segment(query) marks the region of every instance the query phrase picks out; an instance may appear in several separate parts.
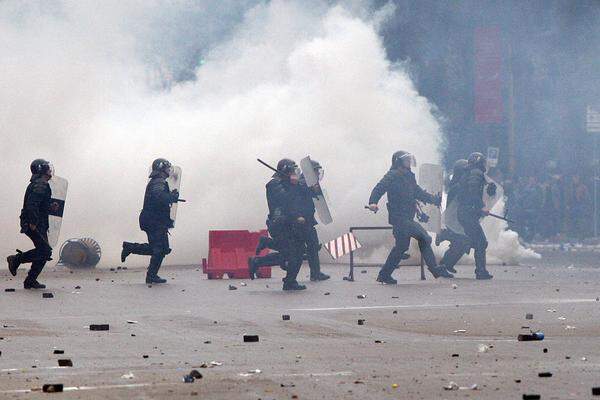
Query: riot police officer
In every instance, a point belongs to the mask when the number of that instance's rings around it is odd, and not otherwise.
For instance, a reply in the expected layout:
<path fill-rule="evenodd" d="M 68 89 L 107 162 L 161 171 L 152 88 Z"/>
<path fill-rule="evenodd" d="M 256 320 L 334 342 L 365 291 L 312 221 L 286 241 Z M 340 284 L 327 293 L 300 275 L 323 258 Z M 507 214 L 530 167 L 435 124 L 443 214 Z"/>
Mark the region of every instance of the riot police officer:
<path fill-rule="evenodd" d="M 449 184 L 445 210 L 446 226 L 436 237 L 436 246 L 445 241 L 450 241 L 449 247 L 440 261 L 439 264 L 451 273 L 456 273 L 455 266 L 462 256 L 470 251 L 470 239 L 465 235 L 460 226 L 450 226 L 450 219 L 455 221 L 457 217 L 456 213 L 457 209 L 458 195 L 461 189 L 461 183 L 468 170 L 468 161 L 465 159 L 460 159 L 455 162 L 451 179 Z"/>
<path fill-rule="evenodd" d="M 172 168 L 171 162 L 163 158 L 159 158 L 153 161 L 150 179 L 146 187 L 143 208 L 139 217 L 139 228 L 146 233 L 148 238 L 148 243 L 137 243 L 123 242 L 121 257 L 123 263 L 130 254 L 145 255 L 151 256 L 146 276 L 146 284 L 152 284 L 166 283 L 166 280 L 157 275 L 165 256 L 172 252 L 169 247 L 168 230 L 173 227 L 174 222 L 170 216 L 171 205 L 179 201 L 179 192 L 175 189 L 171 191 L 166 180 L 170 175 Z"/>
<path fill-rule="evenodd" d="M 58 208 L 58 204 L 51 202 L 52 191 L 48 182 L 54 173 L 51 164 L 43 159 L 35 159 L 30 166 L 32 176 L 26 190 L 20 217 L 21 232 L 31 239 L 34 245 L 34 249 L 24 252 L 17 250 L 17 254 L 8 256 L 7 260 L 10 273 L 15 277 L 20 264 L 31 263 L 31 268 L 24 282 L 24 289 L 44 289 L 46 286 L 36 281 L 47 261 L 51 260 L 52 249 L 48 242 L 49 214 Z"/>
<path fill-rule="evenodd" d="M 477 279 L 490 279 L 494 277 L 486 270 L 486 251 L 488 244 L 485 234 L 480 223 L 480 219 L 489 213 L 485 208 L 483 197 L 484 190 L 487 184 L 485 176 L 486 168 L 486 157 L 482 153 L 474 152 L 468 158 L 467 170 L 460 184 L 460 191 L 458 194 L 458 220 L 462 226 L 466 235 L 470 241 L 470 246 L 474 249 L 475 267 L 475 274 Z M 489 187 L 490 194 L 495 192 L 495 185 Z"/>
<path fill-rule="evenodd" d="M 299 185 L 300 172 L 296 163 L 289 159 L 281 159 L 278 164 L 276 172 L 266 186 L 266 194 L 269 212 L 267 226 L 272 239 L 271 247 L 279 250 L 264 257 L 251 257 L 248 261 L 251 278 L 255 276 L 259 267 L 281 265 L 286 271 L 286 275 L 283 279 L 283 290 L 303 290 L 307 287 L 299 284 L 296 279 L 302 263 L 305 245 L 303 233 L 305 228 L 306 220 L 302 215 L 300 207 L 303 189 Z"/>
<path fill-rule="evenodd" d="M 453 277 L 443 268 L 438 267 L 431 246 L 432 239 L 421 225 L 414 220 L 418 201 L 433 204 L 439 206 L 441 202 L 441 196 L 434 196 L 426 192 L 417 184 L 415 176 L 410 167 L 416 164 L 414 157 L 406 151 L 399 151 L 393 154 L 391 168 L 373 189 L 369 199 L 369 209 L 374 212 L 378 211 L 378 203 L 382 196 L 387 193 L 388 203 L 389 222 L 392 226 L 395 244 L 379 273 L 376 281 L 387 284 L 394 284 L 398 282 L 390 276 L 400 262 L 404 253 L 408 250 L 411 238 L 417 239 L 422 256 L 429 270 L 435 278 L 442 277 Z"/>

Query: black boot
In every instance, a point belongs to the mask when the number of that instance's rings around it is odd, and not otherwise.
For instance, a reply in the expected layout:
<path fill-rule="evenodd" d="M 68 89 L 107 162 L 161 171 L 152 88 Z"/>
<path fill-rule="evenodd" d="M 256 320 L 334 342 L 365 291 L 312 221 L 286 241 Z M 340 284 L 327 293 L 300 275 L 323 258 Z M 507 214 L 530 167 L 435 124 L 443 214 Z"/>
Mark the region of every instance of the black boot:
<path fill-rule="evenodd" d="M 383 283 L 384 284 L 395 285 L 397 284 L 397 280 L 394 279 L 390 274 L 382 273 L 382 271 L 380 271 L 377 278 L 377 282 Z"/>
<path fill-rule="evenodd" d="M 131 254 L 132 248 L 132 243 L 124 242 L 122 243 L 121 262 L 123 263 L 125 262 L 127 257 Z"/>
<path fill-rule="evenodd" d="M 256 261 L 254 257 L 248 257 L 248 267 L 249 271 L 250 279 L 253 280 L 257 277 L 258 267 L 255 261 Z"/>
<path fill-rule="evenodd" d="M 428 269 L 430 272 L 436 279 L 440 277 L 445 278 L 451 278 L 455 277 L 444 268 L 437 266 L 439 267 L 429 267 Z"/>
<path fill-rule="evenodd" d="M 486 265 L 486 251 L 485 247 L 483 248 L 476 248 L 474 256 L 476 265 L 475 272 L 476 279 L 481 280 L 486 280 L 494 278 L 487 270 Z"/>
<path fill-rule="evenodd" d="M 21 251 L 17 250 L 17 254 L 15 255 L 11 255 L 7 257 L 7 261 L 9 269 L 10 272 L 12 276 L 16 276 L 17 274 L 17 270 L 20 265 L 20 257 Z"/>
<path fill-rule="evenodd" d="M 255 255 L 259 255 L 263 250 L 268 249 L 271 243 L 272 239 L 270 237 L 264 236 L 259 237 L 259 241 L 255 251 Z"/>
<path fill-rule="evenodd" d="M 441 264 L 440 263 L 439 268 L 442 268 L 449 272 L 453 274 L 457 273 L 456 269 L 452 266 L 446 266 Z"/>
<path fill-rule="evenodd" d="M 40 283 L 36 280 L 37 281 L 30 282 L 26 280 L 25 282 L 24 280 L 24 289 L 45 289 L 46 287 L 46 285 Z"/>
<path fill-rule="evenodd" d="M 167 282 L 167 280 L 162 278 L 157 275 L 151 276 L 147 275 L 146 278 L 146 284 L 163 284 Z"/>
<path fill-rule="evenodd" d="M 284 281 L 283 288 L 284 291 L 288 291 L 305 290 L 307 286 L 299 284 L 297 281 L 293 281 L 289 282 L 288 281 Z"/>
<path fill-rule="evenodd" d="M 488 280 L 493 278 L 493 274 L 492 276 L 487 270 L 476 270 L 475 273 L 476 279 L 479 280 Z"/>
<path fill-rule="evenodd" d="M 147 270 L 146 281 L 147 284 L 151 284 L 154 283 L 158 284 L 167 282 L 166 280 L 159 277 L 158 274 L 164 255 L 162 254 L 153 254 L 151 257 L 149 266 Z"/>
<path fill-rule="evenodd" d="M 321 272 L 317 272 L 319 273 L 311 274 L 310 279 L 310 281 L 316 282 L 317 281 L 322 281 L 330 279 L 330 276 Z"/>

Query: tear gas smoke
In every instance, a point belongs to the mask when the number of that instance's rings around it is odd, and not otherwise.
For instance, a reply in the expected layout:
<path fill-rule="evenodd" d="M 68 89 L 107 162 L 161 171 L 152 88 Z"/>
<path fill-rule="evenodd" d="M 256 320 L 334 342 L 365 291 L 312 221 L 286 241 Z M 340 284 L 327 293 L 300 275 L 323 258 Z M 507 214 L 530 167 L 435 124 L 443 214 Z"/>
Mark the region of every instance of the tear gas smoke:
<path fill-rule="evenodd" d="M 326 1 L 272 1 L 267 3 L 247 1 L 203 2 L 87 2 L 0 2 L 0 91 L 5 185 L 0 212 L 2 254 L 11 253 L 16 245 L 27 247 L 26 237 L 18 238 L 18 214 L 31 160 L 40 156 L 52 160 L 58 173 L 71 181 L 61 238 L 93 236 L 103 246 L 104 264 L 117 262 L 121 240 L 145 241 L 137 223 L 149 166 L 154 157 L 165 157 L 183 168 L 181 195 L 189 201 L 179 207 L 177 226 L 172 232 L 171 245 L 174 251 L 166 263 L 198 263 L 206 254 L 208 229 L 262 229 L 266 214 L 264 186 L 271 173 L 255 162 L 257 156 L 274 163 L 283 156 L 298 160 L 308 154 L 326 167 L 325 181 L 336 223 L 321 230 L 322 240 L 331 239 L 351 225 L 386 224 L 384 212 L 374 217 L 362 209 L 372 187 L 388 168 L 392 152 L 402 148 L 414 153 L 419 162 L 439 162 L 442 134 L 431 103 L 419 95 L 404 67 L 389 61 L 377 30 L 388 12 L 370 12 L 359 2 L 332 4 Z M 145 258 L 132 258 L 132 262 L 147 263 Z"/>

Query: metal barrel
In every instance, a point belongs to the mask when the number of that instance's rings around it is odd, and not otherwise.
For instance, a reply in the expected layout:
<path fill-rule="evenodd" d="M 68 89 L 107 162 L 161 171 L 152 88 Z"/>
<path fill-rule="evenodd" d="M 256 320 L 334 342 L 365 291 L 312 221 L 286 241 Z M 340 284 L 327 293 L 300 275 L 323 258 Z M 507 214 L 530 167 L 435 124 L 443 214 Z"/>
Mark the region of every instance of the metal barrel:
<path fill-rule="evenodd" d="M 60 249 L 60 253 L 59 264 L 65 265 L 70 267 L 83 268 L 93 268 L 98 264 L 101 258 L 101 248 L 97 241 L 91 238 L 73 238 L 64 242 Z"/>

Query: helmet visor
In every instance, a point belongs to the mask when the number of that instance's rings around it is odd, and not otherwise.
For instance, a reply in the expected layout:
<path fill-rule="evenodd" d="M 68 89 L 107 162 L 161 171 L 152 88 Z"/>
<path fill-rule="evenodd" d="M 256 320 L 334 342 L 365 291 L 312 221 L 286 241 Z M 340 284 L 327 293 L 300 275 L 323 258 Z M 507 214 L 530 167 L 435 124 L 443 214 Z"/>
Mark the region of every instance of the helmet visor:
<path fill-rule="evenodd" d="M 406 168 L 416 167 L 417 166 L 417 162 L 415 156 L 409 153 L 407 153 L 400 157 L 400 159 L 401 165 L 405 167 Z"/>

